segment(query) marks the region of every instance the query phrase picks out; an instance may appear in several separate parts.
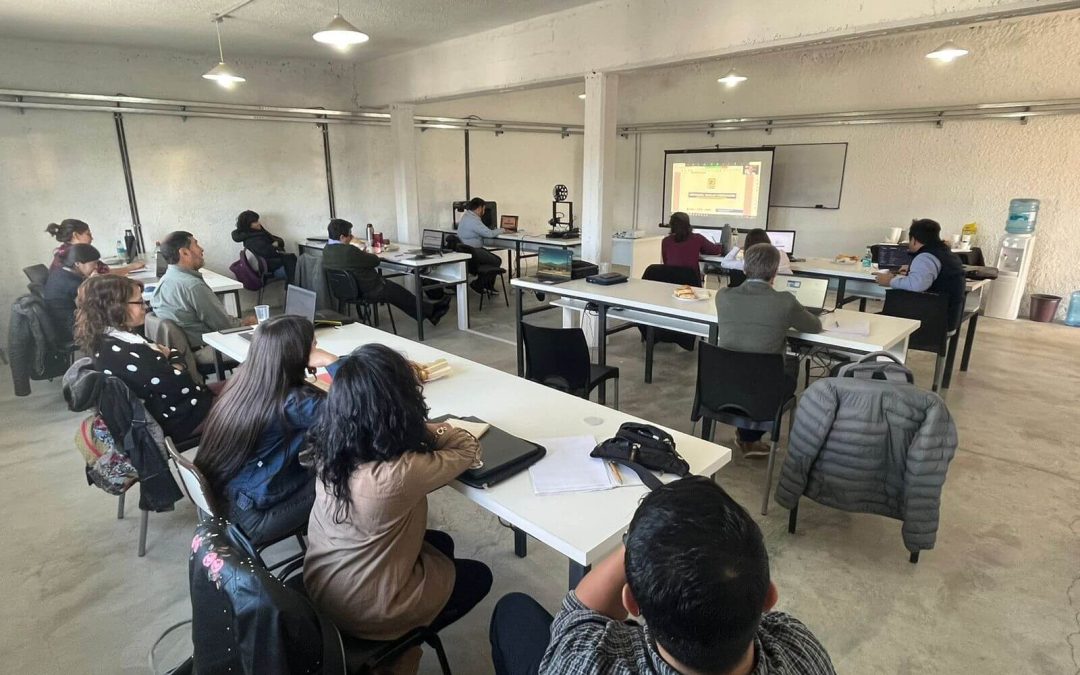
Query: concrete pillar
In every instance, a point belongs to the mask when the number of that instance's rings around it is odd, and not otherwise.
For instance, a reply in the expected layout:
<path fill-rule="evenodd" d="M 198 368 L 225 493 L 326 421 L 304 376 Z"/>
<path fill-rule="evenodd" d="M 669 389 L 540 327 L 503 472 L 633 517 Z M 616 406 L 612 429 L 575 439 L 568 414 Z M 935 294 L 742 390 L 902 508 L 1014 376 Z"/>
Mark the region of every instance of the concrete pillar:
<path fill-rule="evenodd" d="M 419 219 L 419 200 L 417 178 L 417 164 L 416 131 L 414 125 L 414 106 L 410 104 L 394 104 L 390 106 L 391 130 L 394 146 L 393 162 L 397 227 L 396 241 L 417 244 L 421 239 Z"/>
<path fill-rule="evenodd" d="M 582 189 L 581 203 L 582 259 L 598 263 L 610 261 L 611 249 L 611 236 L 617 229 L 613 221 L 614 205 L 617 95 L 617 75 L 593 72 L 585 77 L 585 98 Z"/>

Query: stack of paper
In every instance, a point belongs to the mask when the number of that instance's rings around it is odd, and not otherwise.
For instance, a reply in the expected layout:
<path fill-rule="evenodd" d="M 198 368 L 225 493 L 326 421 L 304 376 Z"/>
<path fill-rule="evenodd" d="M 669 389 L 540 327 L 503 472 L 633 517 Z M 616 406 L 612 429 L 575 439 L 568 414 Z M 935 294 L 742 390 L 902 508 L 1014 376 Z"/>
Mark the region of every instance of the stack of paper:
<path fill-rule="evenodd" d="M 597 442 L 593 436 L 574 436 L 544 439 L 537 439 L 537 443 L 545 447 L 547 452 L 544 458 L 529 469 L 535 495 L 551 495 L 559 493 L 607 490 L 624 485 L 641 485 L 640 478 L 630 469 L 621 469 L 619 477 L 614 474 L 608 461 L 589 457 Z"/>
<path fill-rule="evenodd" d="M 823 320 L 823 329 L 828 333 L 845 336 L 858 337 L 866 337 L 870 335 L 870 323 L 868 319 L 854 318 L 843 317 L 843 318 L 829 317 Z"/>

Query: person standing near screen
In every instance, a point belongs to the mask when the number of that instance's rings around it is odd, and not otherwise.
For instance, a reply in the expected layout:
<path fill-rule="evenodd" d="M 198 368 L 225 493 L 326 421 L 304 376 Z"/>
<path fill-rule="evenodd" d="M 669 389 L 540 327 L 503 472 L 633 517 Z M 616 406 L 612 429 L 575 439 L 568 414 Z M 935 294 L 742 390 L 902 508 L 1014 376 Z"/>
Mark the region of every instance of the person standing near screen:
<path fill-rule="evenodd" d="M 723 253 L 721 245 L 711 241 L 702 235 L 693 232 L 688 214 L 681 212 L 673 212 L 669 220 L 670 234 L 663 239 L 661 244 L 662 262 L 666 265 L 691 268 L 699 271 L 700 277 L 699 259 L 701 255 L 719 255 Z"/>

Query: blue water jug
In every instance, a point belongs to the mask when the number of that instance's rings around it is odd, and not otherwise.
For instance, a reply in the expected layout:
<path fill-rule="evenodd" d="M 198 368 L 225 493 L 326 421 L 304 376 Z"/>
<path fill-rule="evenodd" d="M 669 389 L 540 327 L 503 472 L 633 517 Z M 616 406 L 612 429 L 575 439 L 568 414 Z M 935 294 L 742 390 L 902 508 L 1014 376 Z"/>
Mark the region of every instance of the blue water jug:
<path fill-rule="evenodd" d="M 1029 234 L 1034 232 L 1040 202 L 1036 199 L 1012 199 L 1010 203 L 1006 231 L 1015 234 Z"/>
<path fill-rule="evenodd" d="M 1070 301 L 1065 321 L 1067 325 L 1080 327 L 1080 290 L 1072 292 L 1070 297 Z"/>

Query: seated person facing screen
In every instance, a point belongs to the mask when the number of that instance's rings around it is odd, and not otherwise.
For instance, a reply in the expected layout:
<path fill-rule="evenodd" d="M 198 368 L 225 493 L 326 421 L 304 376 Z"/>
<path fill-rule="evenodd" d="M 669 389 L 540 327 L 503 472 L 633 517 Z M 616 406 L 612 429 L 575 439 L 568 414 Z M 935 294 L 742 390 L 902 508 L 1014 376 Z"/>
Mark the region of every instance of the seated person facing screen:
<path fill-rule="evenodd" d="M 245 325 L 253 325 L 257 320 L 253 317 L 241 320 L 230 315 L 220 300 L 205 281 L 199 271 L 204 266 L 204 251 L 192 234 L 184 231 L 175 231 L 166 236 L 160 243 L 160 253 L 169 264 L 150 301 L 151 306 L 158 317 L 175 322 L 184 332 L 199 364 L 214 364 L 213 348 L 205 347 L 202 334 Z"/>
<path fill-rule="evenodd" d="M 52 223 L 44 230 L 61 243 L 54 251 L 50 269 L 57 269 L 63 266 L 68 250 L 75 244 L 92 244 L 94 238 L 88 224 L 80 220 L 74 219 L 65 219 L 58 224 Z M 108 265 L 99 260 L 96 272 L 100 274 L 124 274 L 145 267 L 145 263 L 137 260 L 129 265 L 110 269 Z"/>
<path fill-rule="evenodd" d="M 295 254 L 285 252 L 285 244 L 283 239 L 273 235 L 263 228 L 259 214 L 250 210 L 245 210 L 238 215 L 236 222 L 236 227 L 231 234 L 233 241 L 243 244 L 244 248 L 265 260 L 267 264 L 267 271 L 273 273 L 275 277 L 287 280 L 291 285 L 294 281 L 296 264 L 297 260 Z"/>
<path fill-rule="evenodd" d="M 735 246 L 725 255 L 722 265 L 725 269 L 743 270 L 745 259 L 745 251 L 757 244 L 772 244 L 765 229 L 755 228 L 746 233 L 742 248 Z M 778 266 L 778 273 L 785 275 L 793 274 L 787 255 L 780 250 L 780 258 Z M 744 253 L 743 258 L 739 257 L 740 252 Z"/>
<path fill-rule="evenodd" d="M 669 220 L 669 226 L 672 232 L 661 241 L 662 264 L 690 268 L 700 271 L 699 260 L 700 255 L 718 255 L 722 253 L 722 247 L 718 244 L 711 241 L 702 235 L 692 231 L 689 216 L 682 212 L 673 212 Z"/>
<path fill-rule="evenodd" d="M 954 330 L 959 323 L 963 308 L 966 282 L 963 265 L 960 259 L 940 238 L 941 227 L 938 222 L 928 219 L 912 220 L 909 230 L 908 250 L 914 255 L 909 266 L 902 267 L 898 276 L 890 271 L 881 272 L 877 277 L 877 284 L 891 288 L 919 292 L 944 294 L 948 297 L 949 327 Z"/>
<path fill-rule="evenodd" d="M 305 384 L 306 368 L 328 367 L 333 373 L 337 357 L 315 346 L 314 327 L 310 321 L 298 316 L 280 316 L 264 321 L 254 334 L 248 358 L 228 381 L 205 422 L 195 463 L 206 477 L 217 502 L 226 508 L 229 521 L 239 526 L 255 545 L 274 542 L 303 529 L 307 523 L 314 497 L 314 473 L 300 465 L 299 456 L 304 445 L 306 432 L 315 422 L 325 398 L 321 391 Z"/>
<path fill-rule="evenodd" d="M 427 530 L 427 494 L 446 485 L 479 460 L 480 443 L 466 431 L 430 422 L 421 384 L 412 365 L 399 353 L 381 344 L 367 344 L 341 360 L 318 423 L 308 433 L 317 469 L 316 495 L 308 526 L 309 543 L 304 562 L 304 582 L 310 599 L 345 632 L 364 639 L 391 640 L 423 625 L 439 629 L 462 617 L 488 593 L 493 579 L 489 568 L 480 562 L 453 558 L 453 540 L 445 533 Z M 394 672 L 415 672 L 417 664 L 404 657 Z"/>
<path fill-rule="evenodd" d="M 478 266 L 493 266 L 497 267 L 502 264 L 499 256 L 483 248 L 485 238 L 492 238 L 506 231 L 500 228 L 490 228 L 482 222 L 482 218 L 486 209 L 486 203 L 484 199 L 479 197 L 474 197 L 467 202 L 466 209 L 457 226 L 456 234 L 461 243 L 472 248 L 473 261 Z M 477 277 L 469 286 L 479 293 L 493 291 L 497 275 L 485 274 Z"/>
<path fill-rule="evenodd" d="M 138 282 L 118 275 L 104 275 L 91 277 L 79 288 L 75 338 L 83 351 L 94 356 L 97 370 L 120 378 L 145 405 L 148 411 L 160 425 L 165 435 L 183 440 L 197 433 L 211 406 L 214 394 L 208 387 L 196 384 L 184 368 L 184 358 L 181 353 L 148 341 L 136 332 L 143 324 L 146 312 L 142 285 Z"/>
<path fill-rule="evenodd" d="M 89 277 L 99 273 L 100 255 L 96 248 L 88 244 L 76 244 L 69 247 L 62 266 L 50 270 L 42 292 L 45 306 L 61 344 L 70 343 L 73 339 L 77 296 L 80 285 Z"/>
<path fill-rule="evenodd" d="M 713 481 L 698 475 L 676 480 L 644 496 L 635 513 L 621 547 L 593 568 L 565 599 L 555 619 L 530 597 L 519 593 L 507 595 L 496 604 L 491 627 L 492 655 L 497 675 L 563 674 L 586 675 L 832 675 L 835 671 L 826 650 L 806 626 L 790 615 L 772 610 L 779 596 L 770 578 L 769 561 L 762 533 L 750 515 Z M 643 617 L 646 625 L 626 621 L 628 615 Z"/>
<path fill-rule="evenodd" d="M 718 319 L 718 346 L 728 350 L 744 352 L 785 354 L 787 331 L 792 328 L 802 333 L 818 333 L 823 329 L 820 320 L 804 308 L 791 293 L 776 291 L 772 286 L 783 253 L 769 243 L 759 243 L 748 248 L 744 255 L 743 265 L 746 281 L 738 287 L 718 289 L 715 300 Z M 739 429 L 735 440 L 738 447 L 746 456 L 767 456 L 770 448 L 760 440 L 765 432 Z M 792 357 L 785 360 L 786 384 L 791 392 L 795 392 L 799 359 Z"/>
<path fill-rule="evenodd" d="M 323 251 L 322 262 L 324 269 L 345 271 L 350 273 L 356 281 L 359 292 L 364 299 L 374 303 L 387 302 L 416 320 L 416 296 L 403 286 L 384 280 L 378 269 L 381 262 L 380 258 L 353 245 L 352 223 L 342 219 L 332 219 L 328 226 L 328 241 Z M 449 309 L 451 300 L 448 296 L 436 303 L 428 302 L 425 297 L 423 304 L 423 316 L 436 325 Z"/>

